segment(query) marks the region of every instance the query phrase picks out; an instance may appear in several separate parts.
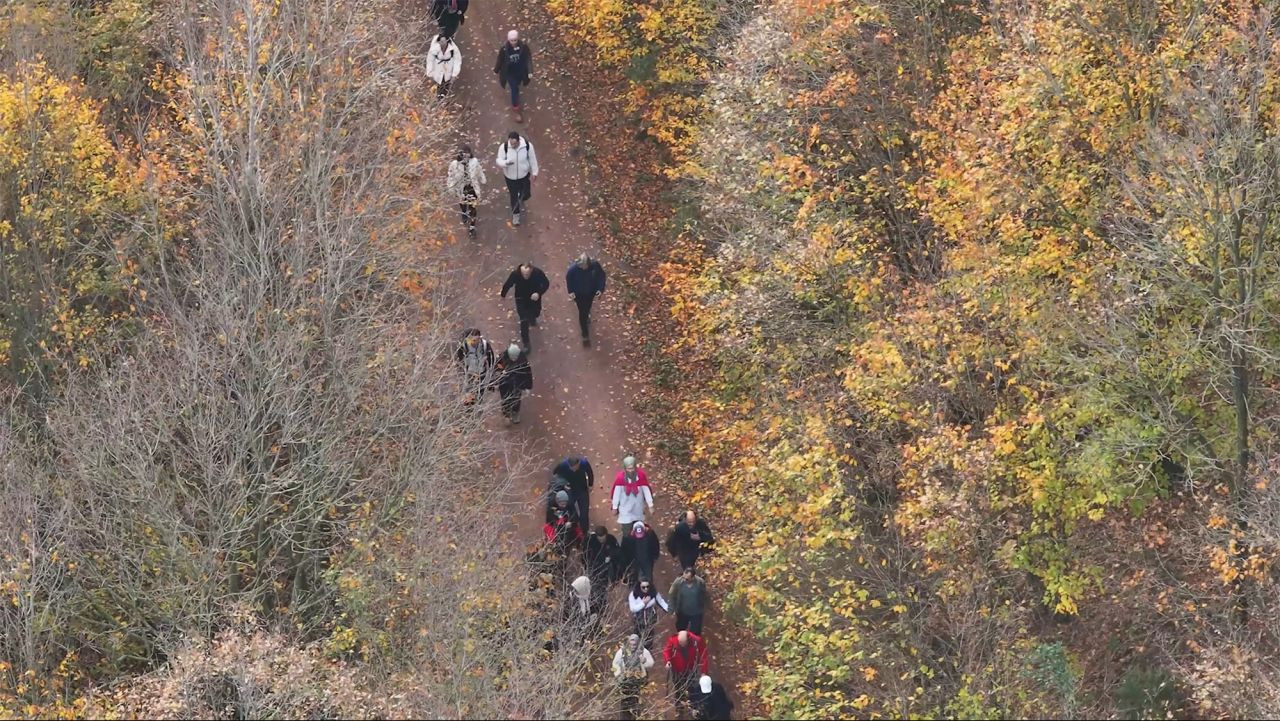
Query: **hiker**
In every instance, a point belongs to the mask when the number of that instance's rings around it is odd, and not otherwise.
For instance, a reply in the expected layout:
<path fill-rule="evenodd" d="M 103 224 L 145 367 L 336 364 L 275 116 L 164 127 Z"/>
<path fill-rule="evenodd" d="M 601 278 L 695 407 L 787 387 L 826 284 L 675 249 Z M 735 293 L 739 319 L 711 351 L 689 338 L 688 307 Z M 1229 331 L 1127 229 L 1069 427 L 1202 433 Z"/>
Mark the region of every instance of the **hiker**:
<path fill-rule="evenodd" d="M 513 226 L 519 226 L 525 204 L 531 197 L 531 180 L 537 177 L 539 170 L 536 153 L 530 142 L 515 131 L 510 131 L 506 140 L 498 149 L 496 163 L 503 171 L 509 195 Z"/>
<path fill-rule="evenodd" d="M 588 576 L 592 578 L 593 588 L 598 588 L 603 595 L 605 590 L 619 579 L 624 569 L 622 551 L 617 539 L 603 526 L 597 526 L 584 542 L 583 559 Z"/>
<path fill-rule="evenodd" d="M 596 297 L 600 296 L 605 290 L 607 276 L 600 263 L 584 252 L 580 254 L 576 260 L 566 271 L 566 288 L 568 295 L 577 305 L 583 347 L 590 347 L 589 317 L 592 305 Z"/>
<path fill-rule="evenodd" d="M 663 658 L 678 700 L 686 702 L 689 698 L 689 693 L 700 673 L 707 674 L 709 670 L 709 660 L 705 643 L 699 635 L 686 630 L 681 630 L 669 637 L 663 651 Z"/>
<path fill-rule="evenodd" d="M 452 39 L 461 24 L 465 23 L 465 14 L 468 10 L 469 0 L 433 0 L 430 16 L 437 21 L 442 36 Z"/>
<path fill-rule="evenodd" d="M 676 615 L 676 630 L 690 630 L 696 634 L 702 635 L 702 623 L 709 596 L 704 579 L 696 574 L 692 565 L 684 568 L 682 575 L 676 578 L 672 584 L 668 594 Z"/>
<path fill-rule="evenodd" d="M 502 413 L 512 424 L 520 423 L 520 409 L 523 393 L 532 389 L 533 375 L 526 354 L 517 343 L 512 343 L 504 354 L 500 356 L 495 364 L 494 371 L 497 377 L 497 384 L 502 400 Z"/>
<path fill-rule="evenodd" d="M 599 609 L 592 606 L 591 601 L 591 582 L 587 576 L 579 576 L 571 582 L 569 592 L 564 604 L 562 618 L 565 628 L 567 637 L 574 642 L 580 642 L 588 636 L 593 635 L 600 618 Z"/>
<path fill-rule="evenodd" d="M 624 719 L 635 719 L 638 713 L 640 702 L 640 692 L 647 681 L 649 669 L 653 668 L 654 660 L 649 649 L 641 645 L 639 635 L 631 634 L 620 646 L 614 656 L 612 666 L 613 673 L 619 684 L 621 696 L 622 715 Z"/>
<path fill-rule="evenodd" d="M 634 522 L 645 519 L 646 506 L 651 513 L 653 509 L 653 496 L 644 470 L 637 467 L 637 462 L 634 456 L 628 456 L 623 459 L 623 469 L 617 473 L 611 493 L 612 510 L 617 514 L 620 528 L 625 529 L 630 528 Z"/>
<path fill-rule="evenodd" d="M 698 516 L 693 509 L 685 511 L 684 517 L 672 530 L 666 540 L 667 551 L 679 564 L 682 569 L 695 566 L 700 557 L 711 552 L 714 538 L 706 522 Z"/>
<path fill-rule="evenodd" d="M 689 703 L 693 711 L 694 718 L 699 721 L 730 721 L 734 705 L 729 699 L 724 687 L 718 682 L 714 681 L 709 675 L 702 674 L 697 685 L 690 690 Z"/>
<path fill-rule="evenodd" d="M 480 162 L 474 155 L 470 147 L 464 144 L 456 154 L 454 159 L 450 164 L 448 172 L 448 187 L 458 198 L 463 223 L 467 226 L 469 234 L 474 237 L 476 231 L 477 209 L 480 199 L 480 191 L 487 180 Z"/>
<path fill-rule="evenodd" d="M 549 503 L 546 513 L 546 523 L 544 527 L 544 535 L 549 543 L 555 546 L 559 551 L 567 551 L 568 545 L 580 543 L 584 535 L 578 519 L 576 509 L 571 503 L 570 494 L 565 490 L 557 490 Z"/>
<path fill-rule="evenodd" d="M 634 583 L 628 597 L 628 606 L 633 618 L 635 633 L 639 635 L 646 649 L 652 649 L 653 631 L 657 623 L 659 607 L 663 612 L 670 612 L 670 607 L 667 600 L 663 598 L 652 581 L 647 577 L 643 577 Z"/>
<path fill-rule="evenodd" d="M 500 84 L 510 90 L 512 109 L 515 114 L 517 122 L 523 122 L 523 114 L 520 102 L 520 86 L 527 86 L 532 77 L 532 52 L 527 43 L 520 39 L 518 31 L 513 29 L 507 34 L 507 42 L 500 47 L 494 71 L 499 77 Z"/>
<path fill-rule="evenodd" d="M 627 570 L 627 578 L 630 583 L 640 578 L 652 578 L 654 563 L 660 552 L 656 533 L 641 521 L 635 521 L 631 531 L 620 541 L 624 565 Z"/>
<path fill-rule="evenodd" d="M 452 82 L 458 75 L 461 69 L 461 55 L 456 45 L 448 36 L 441 34 L 434 39 L 427 56 L 427 74 L 437 85 L 436 95 L 439 100 L 447 95 Z"/>
<path fill-rule="evenodd" d="M 480 329 L 469 328 L 464 331 L 463 338 L 456 352 L 456 358 L 463 369 L 465 381 L 467 387 L 465 404 L 470 405 L 479 401 L 490 382 L 495 363 L 494 353 L 488 341 L 483 339 Z"/>
<path fill-rule="evenodd" d="M 508 292 L 514 290 L 515 305 L 520 324 L 521 339 L 526 349 L 530 347 L 529 326 L 537 326 L 537 320 L 541 313 L 542 297 L 550 286 L 549 280 L 542 270 L 527 262 L 521 264 L 511 272 L 501 289 L 500 296 L 505 299 Z"/>
<path fill-rule="evenodd" d="M 594 475 L 592 467 L 585 457 L 577 456 L 571 456 L 566 458 L 557 465 L 553 473 L 569 480 L 574 498 L 577 505 L 579 518 L 584 528 L 589 527 L 590 492 L 594 485 Z"/>

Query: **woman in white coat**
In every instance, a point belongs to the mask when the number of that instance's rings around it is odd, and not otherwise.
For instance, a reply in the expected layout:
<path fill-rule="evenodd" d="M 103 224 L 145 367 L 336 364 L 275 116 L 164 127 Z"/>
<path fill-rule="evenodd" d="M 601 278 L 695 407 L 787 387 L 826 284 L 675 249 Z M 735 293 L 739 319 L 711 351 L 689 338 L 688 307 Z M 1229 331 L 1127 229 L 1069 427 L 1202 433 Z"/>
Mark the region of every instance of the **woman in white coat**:
<path fill-rule="evenodd" d="M 457 46 L 450 38 L 443 35 L 439 35 L 433 39 L 427 58 L 427 73 L 430 78 L 437 83 L 437 97 L 442 98 L 448 93 L 450 85 L 460 72 L 461 68 L 461 56 Z"/>
<path fill-rule="evenodd" d="M 474 237 L 476 230 L 477 207 L 480 201 L 480 193 L 487 180 L 480 162 L 474 155 L 469 146 L 463 145 L 450 163 L 447 181 L 449 190 L 455 194 L 459 202 L 463 223 L 467 226 L 469 234 Z"/>

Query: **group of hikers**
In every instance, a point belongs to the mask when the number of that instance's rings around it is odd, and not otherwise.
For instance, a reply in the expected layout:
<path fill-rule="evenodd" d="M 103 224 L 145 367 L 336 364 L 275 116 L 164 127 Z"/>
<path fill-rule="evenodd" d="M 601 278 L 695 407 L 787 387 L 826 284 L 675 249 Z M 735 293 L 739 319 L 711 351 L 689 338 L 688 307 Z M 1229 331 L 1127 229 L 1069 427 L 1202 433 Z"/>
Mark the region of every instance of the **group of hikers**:
<path fill-rule="evenodd" d="M 432 0 L 431 15 L 438 24 L 439 31 L 430 43 L 426 60 L 426 73 L 436 84 L 437 98 L 446 98 L 462 68 L 462 55 L 455 38 L 459 28 L 465 21 L 470 0 Z M 513 129 L 499 146 L 495 162 L 502 171 L 509 195 L 512 226 L 519 226 L 527 203 L 532 197 L 532 180 L 537 177 L 539 171 L 536 153 L 531 143 Z M 498 51 L 494 69 L 500 84 L 510 92 L 511 108 L 517 123 L 525 121 L 520 94 L 532 79 L 532 50 L 513 28 Z M 487 181 L 481 164 L 469 146 L 463 144 L 456 153 L 448 171 L 448 188 L 458 197 L 463 223 L 473 237 L 476 231 L 477 211 L 483 186 Z"/>
<path fill-rule="evenodd" d="M 621 541 L 602 525 L 590 526 L 590 495 L 596 479 L 588 459 L 574 455 L 556 465 L 547 495 L 544 535 L 546 547 L 563 559 L 579 553 L 584 573 L 569 583 L 563 621 L 583 633 L 599 627 L 610 587 L 623 582 L 633 629 L 613 655 L 612 670 L 621 692 L 623 717 L 634 718 L 639 709 L 641 693 L 655 664 L 653 646 L 661 612 L 674 615 L 674 629 L 662 644 L 661 655 L 671 692 L 700 719 L 729 719 L 733 707 L 723 686 L 709 675 L 709 655 L 702 628 L 710 594 L 696 564 L 713 549 L 714 537 L 705 520 L 689 509 L 670 531 L 664 545 L 680 570 L 665 598 L 657 589 L 654 571 L 661 554 L 656 530 L 645 521 L 654 511 L 653 493 L 646 474 L 633 455 L 624 458 L 609 494 L 622 535 Z M 545 272 L 529 261 L 514 267 L 500 289 L 501 298 L 513 294 L 521 338 L 497 353 L 478 328 L 467 328 L 455 354 L 465 379 L 464 403 L 477 404 L 491 388 L 499 392 L 501 411 L 511 424 L 519 424 L 522 397 L 533 388 L 530 327 L 536 327 L 551 283 Z M 461 55 L 454 37 L 466 18 L 469 0 L 432 0 L 431 13 L 440 28 L 428 51 L 427 70 L 441 99 L 447 96 L 461 69 Z M 495 155 L 509 191 L 512 227 L 519 226 L 531 193 L 531 180 L 538 175 L 538 159 L 530 141 L 512 130 Z M 590 315 L 594 301 L 605 292 L 607 276 L 599 261 L 583 251 L 564 273 L 567 294 L 577 307 L 582 346 L 591 346 Z M 458 150 L 448 169 L 448 186 L 458 199 L 463 223 L 474 238 L 480 196 L 487 179 L 480 159 L 465 145 Z M 509 93 L 516 122 L 524 122 L 520 93 L 532 77 L 532 51 L 516 30 L 511 30 L 499 51 L 493 72 Z"/>
<path fill-rule="evenodd" d="M 566 620 L 581 627 L 596 628 L 607 607 L 607 590 L 621 581 L 627 591 L 626 598 L 633 631 L 614 652 L 612 669 L 621 691 L 623 717 L 634 718 L 638 710 L 641 692 L 655 663 L 653 649 L 660 613 L 674 615 L 674 629 L 662 645 L 661 654 L 670 687 L 678 703 L 687 705 L 697 719 L 729 719 L 733 706 L 722 684 L 710 678 L 707 642 L 703 634 L 703 622 L 710 598 L 705 579 L 698 572 L 698 561 L 713 551 L 715 539 L 706 521 L 693 510 L 687 510 L 666 536 L 665 548 L 680 570 L 665 598 L 656 587 L 655 568 L 661 554 L 657 533 L 644 519 L 654 511 L 653 487 L 634 456 L 625 457 L 610 490 L 611 506 L 623 535 L 620 542 L 604 525 L 590 526 L 590 495 L 596 479 L 588 459 L 574 454 L 555 466 L 547 495 L 544 535 L 547 544 L 564 557 L 579 549 L 584 573 L 571 582 L 565 608 Z"/>

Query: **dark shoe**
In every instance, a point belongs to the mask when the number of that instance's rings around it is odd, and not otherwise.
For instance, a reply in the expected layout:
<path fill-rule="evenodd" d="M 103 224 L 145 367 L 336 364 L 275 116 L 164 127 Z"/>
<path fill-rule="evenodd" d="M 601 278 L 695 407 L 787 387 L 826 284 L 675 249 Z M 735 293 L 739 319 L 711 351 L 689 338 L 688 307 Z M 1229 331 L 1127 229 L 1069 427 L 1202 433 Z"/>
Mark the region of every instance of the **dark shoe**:
<path fill-rule="evenodd" d="M 582 343 L 583 347 L 591 347 L 591 341 L 589 337 L 584 336 L 582 339 Z"/>
<path fill-rule="evenodd" d="M 532 327 L 536 327 L 538 326 L 538 322 L 536 318 L 529 320 L 529 325 Z"/>
<path fill-rule="evenodd" d="M 519 413 L 517 413 L 512 415 L 511 419 L 511 423 L 514 424 L 519 424 L 520 422 L 520 418 Z"/>

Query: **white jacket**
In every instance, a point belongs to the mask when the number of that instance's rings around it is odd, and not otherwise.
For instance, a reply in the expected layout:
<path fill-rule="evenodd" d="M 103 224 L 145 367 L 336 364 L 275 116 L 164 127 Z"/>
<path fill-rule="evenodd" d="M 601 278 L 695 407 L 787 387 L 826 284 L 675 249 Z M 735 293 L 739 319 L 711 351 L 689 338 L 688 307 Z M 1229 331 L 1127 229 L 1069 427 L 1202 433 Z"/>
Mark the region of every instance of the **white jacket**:
<path fill-rule="evenodd" d="M 503 171 L 506 178 L 512 180 L 518 180 L 530 175 L 536 176 L 539 171 L 536 155 L 533 147 L 525 138 L 521 137 L 516 148 L 512 150 L 506 141 L 502 142 L 497 154 L 497 164 Z"/>
<path fill-rule="evenodd" d="M 655 590 L 654 598 L 649 599 L 645 599 L 638 597 L 632 591 L 628 596 L 628 606 L 631 613 L 638 613 L 648 607 L 656 605 L 662 608 L 663 611 L 670 612 L 669 604 L 661 594 Z"/>
<path fill-rule="evenodd" d="M 620 647 L 615 653 L 612 666 L 615 677 L 622 675 L 623 649 Z M 645 672 L 649 671 L 654 665 L 654 660 L 650 651 L 642 646 L 640 649 L 642 652 L 642 667 Z"/>
<path fill-rule="evenodd" d="M 623 486 L 619 485 L 614 488 L 612 499 L 612 509 L 618 513 L 618 522 L 624 533 L 629 532 L 632 524 L 637 521 L 644 521 L 646 509 L 653 511 L 653 500 L 649 485 L 641 486 L 638 493 L 632 494 L 625 493 Z"/>
<path fill-rule="evenodd" d="M 450 41 L 447 47 L 442 50 L 439 45 L 439 36 L 433 38 L 427 58 L 427 74 L 434 82 L 439 83 L 451 81 L 461 72 L 461 56 L 456 43 Z"/>
<path fill-rule="evenodd" d="M 456 160 L 451 161 L 448 169 L 447 188 L 456 195 L 460 201 L 464 199 L 463 192 L 466 185 L 471 185 L 477 196 L 476 202 L 479 203 L 482 187 L 487 181 L 480 162 L 477 158 L 473 157 L 464 162 Z"/>

